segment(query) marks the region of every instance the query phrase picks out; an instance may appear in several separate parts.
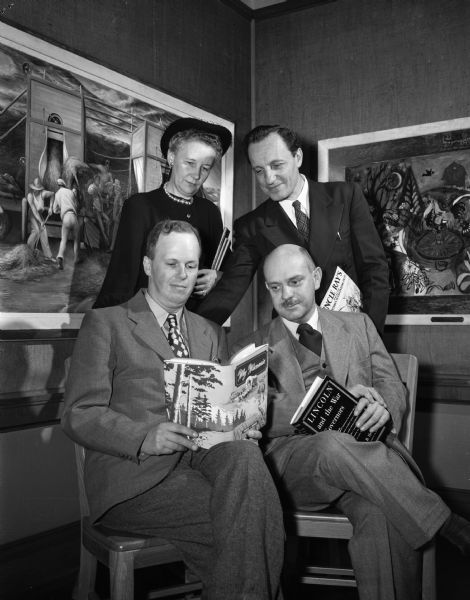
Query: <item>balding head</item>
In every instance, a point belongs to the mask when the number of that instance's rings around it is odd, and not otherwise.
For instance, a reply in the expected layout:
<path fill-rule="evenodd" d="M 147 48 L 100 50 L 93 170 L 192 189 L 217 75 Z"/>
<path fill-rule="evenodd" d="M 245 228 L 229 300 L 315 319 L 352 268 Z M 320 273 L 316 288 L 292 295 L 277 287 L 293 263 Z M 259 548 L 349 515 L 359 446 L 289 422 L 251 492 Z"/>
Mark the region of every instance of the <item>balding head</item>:
<path fill-rule="evenodd" d="M 319 287 L 321 280 L 321 269 L 315 266 L 313 259 L 303 247 L 291 244 L 284 244 L 274 249 L 266 258 L 264 264 L 264 274 L 267 288 L 270 293 L 274 307 L 281 316 L 291 321 L 299 323 L 308 321 L 315 311 L 315 290 Z"/>
<path fill-rule="evenodd" d="M 269 254 L 265 258 L 263 270 L 265 278 L 266 280 L 266 270 L 274 268 L 284 262 L 288 262 L 296 257 L 299 259 L 303 258 L 307 264 L 308 268 L 313 272 L 315 265 L 313 259 L 304 247 L 293 244 L 284 244 L 277 247 Z"/>

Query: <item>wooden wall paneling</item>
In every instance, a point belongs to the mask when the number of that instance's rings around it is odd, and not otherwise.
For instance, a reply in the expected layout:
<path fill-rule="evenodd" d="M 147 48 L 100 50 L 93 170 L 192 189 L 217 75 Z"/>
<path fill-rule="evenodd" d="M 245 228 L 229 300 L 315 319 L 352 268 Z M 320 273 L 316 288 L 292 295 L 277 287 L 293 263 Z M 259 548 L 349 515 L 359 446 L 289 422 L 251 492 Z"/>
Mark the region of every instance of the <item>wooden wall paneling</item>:
<path fill-rule="evenodd" d="M 74 447 L 70 439 L 66 437 L 59 425 L 40 427 L 0 434 L 1 477 L 0 512 L 0 545 L 73 522 L 79 519 L 78 491 L 74 455 Z"/>

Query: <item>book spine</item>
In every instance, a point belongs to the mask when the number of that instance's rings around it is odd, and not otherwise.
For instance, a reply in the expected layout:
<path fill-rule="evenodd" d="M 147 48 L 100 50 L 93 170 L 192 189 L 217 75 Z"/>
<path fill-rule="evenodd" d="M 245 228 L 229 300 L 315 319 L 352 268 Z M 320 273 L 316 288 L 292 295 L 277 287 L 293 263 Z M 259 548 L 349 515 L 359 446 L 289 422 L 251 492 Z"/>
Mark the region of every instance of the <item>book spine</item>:
<path fill-rule="evenodd" d="M 230 231 L 226 226 L 223 230 L 211 267 L 212 270 L 219 270 L 225 256 L 229 243 L 229 237 Z"/>

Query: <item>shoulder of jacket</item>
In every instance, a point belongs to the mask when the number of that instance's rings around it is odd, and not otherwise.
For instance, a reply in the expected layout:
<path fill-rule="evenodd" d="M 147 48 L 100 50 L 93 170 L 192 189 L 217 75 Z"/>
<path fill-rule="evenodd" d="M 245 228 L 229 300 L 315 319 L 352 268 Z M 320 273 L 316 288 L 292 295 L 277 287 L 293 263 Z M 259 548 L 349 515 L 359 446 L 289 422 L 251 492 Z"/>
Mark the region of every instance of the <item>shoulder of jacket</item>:
<path fill-rule="evenodd" d="M 186 309 L 186 314 L 187 318 L 192 319 L 194 323 L 203 328 L 209 329 L 213 331 L 218 335 L 223 331 L 222 327 L 213 321 L 194 312 L 190 311 Z"/>
<path fill-rule="evenodd" d="M 264 219 L 265 214 L 271 210 L 275 203 L 275 202 L 270 199 L 267 199 L 254 209 L 243 215 L 236 220 L 235 224 L 239 226 L 243 226 L 255 221 L 258 218 Z"/>

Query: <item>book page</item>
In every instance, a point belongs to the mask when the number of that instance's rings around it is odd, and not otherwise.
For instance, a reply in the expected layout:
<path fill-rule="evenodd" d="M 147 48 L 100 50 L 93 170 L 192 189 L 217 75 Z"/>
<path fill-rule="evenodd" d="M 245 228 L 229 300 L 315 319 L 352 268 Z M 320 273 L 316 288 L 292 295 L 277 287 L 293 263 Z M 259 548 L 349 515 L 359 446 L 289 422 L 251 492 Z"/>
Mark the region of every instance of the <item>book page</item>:
<path fill-rule="evenodd" d="M 354 281 L 339 267 L 337 267 L 331 283 L 321 302 L 320 307 L 331 310 L 347 312 L 360 312 L 362 305 L 362 299 L 360 290 Z"/>
<path fill-rule="evenodd" d="M 324 380 L 324 378 L 317 376 L 312 383 L 295 412 L 290 421 L 291 425 L 295 424 L 302 414 L 303 411 L 310 401 Z"/>
<path fill-rule="evenodd" d="M 246 357 L 250 356 L 255 350 L 257 346 L 253 343 L 251 343 L 241 349 L 233 355 L 230 359 L 230 364 L 234 364 L 242 360 Z"/>
<path fill-rule="evenodd" d="M 267 345 L 257 347 L 253 346 L 250 353 L 245 347 L 242 353 L 237 353 L 238 359 L 236 364 L 221 365 L 207 361 L 173 360 L 166 360 L 164 368 L 166 409 L 169 420 L 183 424 L 198 432 L 198 436 L 194 441 L 198 445 L 207 449 L 217 443 L 243 438 L 247 428 L 261 428 L 266 420 L 267 397 L 268 349 Z"/>

